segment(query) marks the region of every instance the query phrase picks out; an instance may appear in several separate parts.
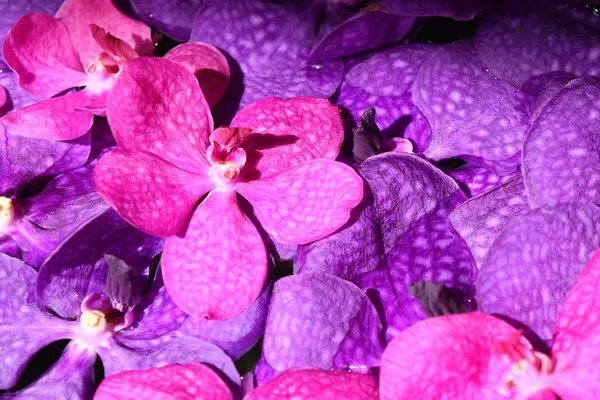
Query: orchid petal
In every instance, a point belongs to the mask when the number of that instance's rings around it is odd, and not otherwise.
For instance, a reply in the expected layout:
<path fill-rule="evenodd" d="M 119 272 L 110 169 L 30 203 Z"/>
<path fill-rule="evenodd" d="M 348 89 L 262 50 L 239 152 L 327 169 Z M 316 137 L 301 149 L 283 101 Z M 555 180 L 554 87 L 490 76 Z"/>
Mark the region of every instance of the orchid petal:
<path fill-rule="evenodd" d="M 160 31 L 178 41 L 183 42 L 187 41 L 189 38 L 194 19 L 205 0 L 190 0 L 183 2 L 176 0 L 131 0 L 131 4 L 137 16 L 148 24 L 154 26 Z"/>

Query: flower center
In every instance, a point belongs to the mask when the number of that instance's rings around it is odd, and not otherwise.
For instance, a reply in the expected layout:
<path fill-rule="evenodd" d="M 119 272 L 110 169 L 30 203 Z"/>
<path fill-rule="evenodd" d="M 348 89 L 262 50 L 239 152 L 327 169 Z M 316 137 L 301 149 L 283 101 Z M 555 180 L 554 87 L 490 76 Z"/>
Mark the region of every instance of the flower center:
<path fill-rule="evenodd" d="M 89 310 L 85 311 L 81 314 L 80 321 L 81 324 L 84 329 L 96 331 L 102 331 L 102 332 L 106 330 L 107 323 L 105 315 L 101 312 L 96 310 Z"/>
<path fill-rule="evenodd" d="M 225 163 L 218 166 L 219 170 L 221 174 L 225 179 L 230 181 L 235 179 L 239 174 L 240 170 L 235 164 L 231 163 Z"/>
<path fill-rule="evenodd" d="M 12 201 L 9 197 L 0 196 L 0 233 L 14 221 L 15 217 L 15 209 Z"/>

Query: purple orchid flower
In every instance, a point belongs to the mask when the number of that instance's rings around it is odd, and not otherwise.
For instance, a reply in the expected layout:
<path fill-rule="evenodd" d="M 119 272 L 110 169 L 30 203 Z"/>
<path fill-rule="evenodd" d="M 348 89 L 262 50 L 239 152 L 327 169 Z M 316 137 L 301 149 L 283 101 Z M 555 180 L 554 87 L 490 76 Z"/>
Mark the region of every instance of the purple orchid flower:
<path fill-rule="evenodd" d="M 210 133 L 213 124 L 209 108 L 192 74 L 184 68 L 167 60 L 142 58 L 127 63 L 113 89 L 108 108 L 108 118 L 119 147 L 102 157 L 94 172 L 95 188 L 130 223 L 148 233 L 169 238 L 162 256 L 162 270 L 166 285 L 176 304 L 188 314 L 201 318 L 227 319 L 239 314 L 257 298 L 263 287 L 267 270 L 266 252 L 259 231 L 240 210 L 237 193 L 245 197 L 252 205 L 261 226 L 279 242 L 290 244 L 302 244 L 327 236 L 346 222 L 351 211 L 362 199 L 363 182 L 350 167 L 332 160 L 337 156 L 344 134 L 339 110 L 325 100 L 306 98 L 284 100 L 269 98 L 244 108 L 233 121 L 231 128 L 219 128 Z M 198 201 L 208 192 L 208 196 L 194 209 Z"/>
<path fill-rule="evenodd" d="M 16 112 L 10 113 L 2 119 L 9 129 L 20 135 L 36 138 L 67 140 L 79 137 L 90 129 L 94 115 L 106 115 L 106 105 L 112 88 L 124 63 L 139 56 L 151 55 L 154 50 L 149 27 L 124 15 L 108 0 L 67 0 L 54 17 L 43 14 L 27 14 L 18 21 L 5 38 L 3 44 L 3 53 L 7 63 L 18 74 L 20 86 L 45 100 Z M 197 75 L 210 105 L 217 102 L 229 84 L 229 69 L 226 59 L 214 47 L 201 43 L 191 43 L 175 47 L 165 57 L 183 65 Z M 83 91 L 72 91 L 59 97 L 51 97 L 75 87 L 84 87 Z"/>
<path fill-rule="evenodd" d="M 385 400 L 412 398 L 431 399 L 459 398 L 464 399 L 594 399 L 600 396 L 600 380 L 597 367 L 600 356 L 594 344 L 600 334 L 596 320 L 599 297 L 598 280 L 600 273 L 600 252 L 596 252 L 577 279 L 563 303 L 554 327 L 551 358 L 535 350 L 522 333 L 500 319 L 480 313 L 474 313 L 436 318 L 423 321 L 404 331 L 387 347 L 382 359 L 381 376 L 381 398 Z"/>
<path fill-rule="evenodd" d="M 299 248 L 295 260 L 295 271 L 300 275 L 309 272 L 326 272 L 350 281 L 366 291 L 379 308 L 388 339 L 417 321 L 428 317 L 420 302 L 409 290 L 411 286 L 423 281 L 428 281 L 445 285 L 461 293 L 462 301 L 466 301 L 475 294 L 475 280 L 477 272 L 471 252 L 463 240 L 450 224 L 448 214 L 465 198 L 455 182 L 441 171 L 423 159 L 411 154 L 393 152 L 372 156 L 358 166 L 358 172 L 365 180 L 369 189 L 362 204 L 345 227 L 331 236 Z"/>
<path fill-rule="evenodd" d="M 373 376 L 364 374 L 341 371 L 326 371 L 313 368 L 298 368 L 285 372 L 273 380 L 255 389 L 246 396 L 245 400 L 308 400 L 312 399 L 333 400 L 341 399 L 354 400 L 375 400 L 379 399 L 377 381 Z"/>
<path fill-rule="evenodd" d="M 181 365 L 175 364 L 153 369 L 138 371 L 128 371 L 114 375 L 103 380 L 94 396 L 94 400 L 133 400 L 142 399 L 165 398 L 176 400 L 192 400 L 200 398 L 214 400 L 233 400 L 233 396 L 229 388 L 211 368 L 203 364 L 197 363 Z"/>
<path fill-rule="evenodd" d="M 183 323 L 185 315 L 173 313 L 174 308 L 159 279 L 154 283 L 147 295 L 142 296 L 142 286 L 147 279 L 143 273 L 151 258 L 161 250 L 164 240 L 145 235 L 124 222 L 112 209 L 81 229 L 49 258 L 41 269 L 36 281 L 36 273 L 27 265 L 6 255 L 0 255 L 0 269 L 13 283 L 2 287 L 4 298 L 12 299 L 4 314 L 5 318 L 0 337 L 0 350 L 3 354 L 1 387 L 9 389 L 14 384 L 29 358 L 42 347 L 59 339 L 71 339 L 64 356 L 37 382 L 17 393 L 40 398 L 47 394 L 49 389 L 74 395 L 88 393 L 93 386 L 92 367 L 97 355 L 101 357 L 107 377 L 122 371 L 157 367 L 176 362 L 207 362 L 223 372 L 233 384 L 239 384 L 239 377 L 230 358 L 214 345 L 189 337 L 172 337 L 167 335 Z M 62 385 L 62 381 L 70 375 L 77 377 L 70 387 Z M 22 337 L 23 343 L 17 346 L 13 344 L 15 337 Z M 39 305 L 33 301 L 35 295 L 42 301 Z"/>

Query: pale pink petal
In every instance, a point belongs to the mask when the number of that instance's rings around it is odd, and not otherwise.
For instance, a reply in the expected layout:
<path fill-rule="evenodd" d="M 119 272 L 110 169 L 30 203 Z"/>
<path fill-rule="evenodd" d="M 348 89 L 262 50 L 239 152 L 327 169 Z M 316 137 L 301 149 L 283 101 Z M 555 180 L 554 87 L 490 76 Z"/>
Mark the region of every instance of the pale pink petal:
<path fill-rule="evenodd" d="M 170 236 L 179 232 L 187 221 L 193 208 L 201 196 L 213 188 L 213 183 L 204 175 L 197 175 L 182 170 L 150 153 L 144 152 L 135 152 L 123 149 L 115 149 L 103 156 L 94 169 L 94 186 L 101 196 L 127 221 L 144 232 L 157 236 Z"/>
<path fill-rule="evenodd" d="M 209 144 L 209 136 L 213 126 L 210 109 L 194 76 L 184 67 L 169 60 L 142 57 L 125 63 L 108 99 L 107 108 L 107 116 L 115 138 L 122 147 L 133 150 L 149 151 L 183 169 L 190 171 L 199 171 L 207 167 L 206 150 Z"/>
<path fill-rule="evenodd" d="M 85 91 L 79 91 L 62 96 L 51 98 L 10 113 L 0 119 L 7 127 L 11 133 L 31 138 L 58 140 L 68 140 L 77 138 L 84 135 L 92 127 L 94 115 L 91 111 L 80 109 L 79 106 L 87 101 Z"/>
<path fill-rule="evenodd" d="M 246 396 L 245 400 L 338 400 L 379 400 L 377 382 L 374 376 L 360 373 L 333 370 L 329 371 L 312 368 L 298 368 L 300 369 L 289 370 L 251 392 Z"/>
<path fill-rule="evenodd" d="M 282 99 L 270 97 L 254 103 L 244 108 L 236 115 L 231 123 L 231 127 L 247 127 L 252 128 L 253 132 L 246 140 L 243 146 L 248 154 L 248 164 L 256 169 L 262 178 L 270 177 L 288 167 L 306 161 L 319 158 L 335 159 L 339 152 L 344 135 L 340 110 L 326 99 L 308 98 L 302 98 Z"/>
<path fill-rule="evenodd" d="M 552 350 L 555 363 L 555 371 L 553 379 L 553 388 L 563 399 L 595 399 L 600 398 L 600 349 L 598 345 L 600 338 L 600 250 L 597 250 L 578 277 L 567 296 L 556 322 Z"/>
<path fill-rule="evenodd" d="M 89 27 L 95 40 L 100 47 L 109 54 L 121 60 L 129 60 L 137 58 L 138 55 L 134 49 L 126 42 L 109 33 L 103 28 L 91 23 Z"/>
<path fill-rule="evenodd" d="M 279 174 L 267 179 L 238 184 L 235 189 L 250 201 L 262 226 L 276 241 L 286 244 L 305 244 L 328 236 L 347 222 L 351 210 L 361 202 L 363 195 L 363 181 L 352 168 L 339 162 L 321 159 L 309 161 L 289 167 Z"/>
<path fill-rule="evenodd" d="M 226 192 L 212 191 L 196 209 L 183 238 L 173 237 L 168 239 L 162 257 L 162 272 L 167 290 L 177 305 L 188 314 L 197 318 L 228 319 L 234 317 L 251 305 L 261 292 L 267 273 L 267 265 L 266 252 L 260 235 L 249 219 L 240 211 L 235 192 Z"/>
<path fill-rule="evenodd" d="M 151 38 L 151 30 L 144 23 L 131 19 L 118 10 L 111 0 L 66 0 L 56 14 L 56 18 L 60 20 L 66 27 L 72 38 L 73 44 L 83 65 L 93 60 L 101 54 L 102 48 L 96 41 L 88 25 L 94 24 L 102 28 L 107 32 L 129 44 L 140 55 L 152 55 L 154 51 L 154 44 Z"/>
<path fill-rule="evenodd" d="M 469 400 L 496 399 L 504 398 L 497 393 L 498 380 L 502 378 L 501 374 L 488 374 L 488 366 L 492 360 L 494 344 L 504 337 L 510 337 L 518 332 L 512 327 L 498 318 L 477 312 L 432 318 L 421 321 L 401 332 L 388 345 L 384 352 L 381 363 L 380 378 L 381 400 L 419 399 L 424 400 L 454 399 Z"/>
<path fill-rule="evenodd" d="M 173 364 L 154 369 L 129 371 L 110 376 L 102 381 L 94 396 L 94 400 L 193 400 L 197 399 L 214 400 L 232 400 L 233 398 L 230 390 L 217 374 L 208 366 L 198 363 L 185 364 L 187 365 Z"/>
<path fill-rule="evenodd" d="M 58 20 L 51 16 L 43 14 L 27 14 L 18 21 L 4 38 L 2 50 L 4 59 L 12 70 L 16 72 L 19 78 L 19 83 L 22 88 L 40 97 L 50 97 L 72 87 L 84 85 L 87 78 L 73 46 L 69 34 L 66 29 Z"/>
<path fill-rule="evenodd" d="M 216 48 L 208 44 L 200 42 L 192 42 L 179 45 L 168 52 L 164 57 L 165 58 L 178 63 L 185 67 L 196 76 L 210 107 L 214 106 L 220 99 L 229 85 L 230 79 L 230 70 L 227 60 L 221 52 Z"/>

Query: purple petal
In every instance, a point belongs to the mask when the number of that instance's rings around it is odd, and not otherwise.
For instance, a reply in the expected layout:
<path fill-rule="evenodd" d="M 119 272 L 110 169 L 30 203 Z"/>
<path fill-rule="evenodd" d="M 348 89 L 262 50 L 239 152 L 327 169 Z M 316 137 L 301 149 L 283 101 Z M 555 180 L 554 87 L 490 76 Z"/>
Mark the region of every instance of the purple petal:
<path fill-rule="evenodd" d="M 571 80 L 575 78 L 573 75 L 568 77 L 557 77 L 550 80 L 544 87 L 541 91 L 534 105 L 532 112 L 532 121 L 535 121 L 539 116 L 545 107 Z"/>
<path fill-rule="evenodd" d="M 512 220 L 530 211 L 522 178 L 518 175 L 504 184 L 468 201 L 460 206 L 450 214 L 450 219 L 454 227 L 461 235 L 468 245 L 475 259 L 478 268 L 480 268 L 495 240 Z"/>
<path fill-rule="evenodd" d="M 200 8 L 205 2 L 205 0 L 189 0 L 184 2 L 175 0 L 158 0 L 131 0 L 132 7 L 138 17 L 143 21 L 176 40 L 181 42 L 185 42 L 189 39 L 194 19 Z"/>
<path fill-rule="evenodd" d="M 478 196 L 482 193 L 492 188 L 502 185 L 515 176 L 520 175 L 519 170 L 506 175 L 500 175 L 486 168 L 479 166 L 470 164 L 466 164 L 454 170 L 447 171 L 448 173 L 459 185 L 467 193 L 472 197 Z"/>
<path fill-rule="evenodd" d="M 305 273 L 284 278 L 276 282 L 273 291 L 264 339 L 264 355 L 267 362 L 277 371 L 281 371 L 300 366 L 312 366 L 325 369 L 336 368 L 345 369 L 357 366 L 371 367 L 378 365 L 383 346 L 381 334 L 382 328 L 375 309 L 363 291 L 351 283 L 329 274 Z"/>
<path fill-rule="evenodd" d="M 597 128 L 600 117 L 600 79 L 592 78 L 581 78 L 571 82 L 550 101 L 533 124 L 526 140 L 523 152 L 523 170 L 529 203 L 533 207 L 561 202 L 592 201 L 597 203 L 600 199 L 598 188 L 600 182 L 600 139 Z"/>
<path fill-rule="evenodd" d="M 382 0 L 381 5 L 389 11 L 408 16 L 417 16 L 419 17 L 426 16 L 449 17 L 458 20 L 469 20 L 474 18 L 477 13 L 489 7 L 491 0 L 485 0 L 404 0 L 400 1 L 394 0 Z"/>
<path fill-rule="evenodd" d="M 600 208 L 590 204 L 570 204 L 566 203 L 551 207 L 547 206 L 533 211 L 511 222 L 497 239 L 490 250 L 479 272 L 477 287 L 477 298 L 481 310 L 487 313 L 496 313 L 524 324 L 531 329 L 543 340 L 551 340 L 556 316 L 568 290 L 600 242 Z"/>
<path fill-rule="evenodd" d="M 519 161 L 518 157 L 508 165 L 502 165 L 503 161 L 516 157 L 521 149 L 527 128 L 531 98 L 500 80 L 488 71 L 473 49 L 469 41 L 461 41 L 448 45 L 437 52 L 423 66 L 419 72 L 413 86 L 413 101 L 429 121 L 432 132 L 432 140 L 425 152 L 425 156 L 437 160 L 454 157 L 469 156 L 471 162 L 482 160 L 489 165 L 497 165 L 498 171 L 507 173 L 514 171 Z"/>
<path fill-rule="evenodd" d="M 215 344 L 225 351 L 228 355 L 234 359 L 238 358 L 248 351 L 260 338 L 264 332 L 270 296 L 270 287 L 268 287 L 250 307 L 234 318 L 227 320 L 209 320 L 190 317 L 183 324 L 180 331 L 183 335 L 194 337 L 203 341 Z"/>
<path fill-rule="evenodd" d="M 278 376 L 281 372 L 278 371 L 269 365 L 265 358 L 263 353 L 259 359 L 255 367 L 254 372 L 256 382 L 257 386 L 259 386 L 273 379 Z"/>
<path fill-rule="evenodd" d="M 17 75 L 9 68 L 7 64 L 0 59 L 0 85 L 3 86 L 8 94 L 5 104 L 0 107 L 0 116 L 1 116 L 10 111 L 19 109 L 37 102 L 43 99 L 37 97 L 21 88 L 20 88 Z"/>

